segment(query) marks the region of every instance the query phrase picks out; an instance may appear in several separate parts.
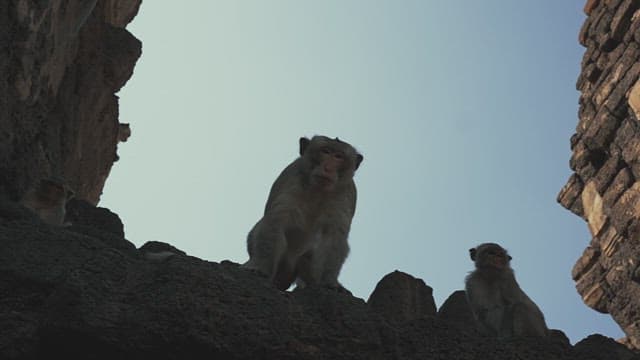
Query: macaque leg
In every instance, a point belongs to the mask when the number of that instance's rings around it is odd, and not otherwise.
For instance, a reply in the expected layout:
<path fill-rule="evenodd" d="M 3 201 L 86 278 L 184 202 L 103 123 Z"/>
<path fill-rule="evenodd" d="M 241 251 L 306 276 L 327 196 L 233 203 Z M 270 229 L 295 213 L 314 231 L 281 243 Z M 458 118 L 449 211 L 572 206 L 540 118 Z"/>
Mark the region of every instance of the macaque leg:
<path fill-rule="evenodd" d="M 513 313 L 513 335 L 518 336 L 547 336 L 547 329 L 542 316 L 536 308 L 532 308 L 525 303 L 521 303 L 514 306 Z"/>
<path fill-rule="evenodd" d="M 303 288 L 308 286 L 317 285 L 319 282 L 319 272 L 315 269 L 317 268 L 316 261 L 314 258 L 314 251 L 310 251 L 300 256 L 297 262 L 296 273 L 297 273 L 296 284 L 296 288 Z"/>
<path fill-rule="evenodd" d="M 342 266 L 348 254 L 349 250 L 345 236 L 333 237 L 325 235 L 322 246 L 318 246 L 317 248 L 301 257 L 298 261 L 298 275 L 297 286 L 302 287 L 309 285 L 318 285 L 327 286 L 335 288 L 343 288 L 337 280 Z"/>
<path fill-rule="evenodd" d="M 250 255 L 250 259 L 243 265 L 246 268 L 260 271 L 261 272 L 273 279 L 286 250 L 286 239 L 283 232 L 265 222 L 264 219 L 257 223 L 248 235 L 248 251 Z"/>
<path fill-rule="evenodd" d="M 346 234 L 344 235 L 335 235 L 330 239 L 329 246 L 323 247 L 320 252 L 321 256 L 320 256 L 322 263 L 320 265 L 321 272 L 320 273 L 320 284 L 327 286 L 338 288 L 342 287 L 338 281 L 338 277 L 342 267 L 349 253 L 349 247 L 347 241 Z"/>
<path fill-rule="evenodd" d="M 284 291 L 288 289 L 295 280 L 296 278 L 296 270 L 294 265 L 292 265 L 287 256 L 283 256 L 279 263 L 272 279 L 272 281 L 277 289 Z"/>

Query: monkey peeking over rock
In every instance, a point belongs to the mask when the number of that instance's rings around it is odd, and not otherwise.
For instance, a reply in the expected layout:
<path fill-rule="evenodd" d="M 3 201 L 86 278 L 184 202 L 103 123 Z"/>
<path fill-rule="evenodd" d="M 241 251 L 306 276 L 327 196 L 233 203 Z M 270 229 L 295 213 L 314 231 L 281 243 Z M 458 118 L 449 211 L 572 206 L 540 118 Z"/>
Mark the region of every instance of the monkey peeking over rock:
<path fill-rule="evenodd" d="M 510 266 L 511 257 L 504 248 L 494 243 L 485 243 L 469 250 L 471 259 L 475 264 L 476 269 L 467 276 L 465 282 L 465 289 L 467 298 L 480 332 L 488 336 L 495 336 L 501 338 L 532 336 L 547 336 L 549 332 L 542 313 L 533 301 L 525 294 L 516 281 L 513 271 Z"/>
<path fill-rule="evenodd" d="M 45 222 L 49 224 L 58 226 L 69 225 L 64 222 L 66 211 L 66 205 L 68 201 L 74 197 L 74 192 L 67 186 L 63 180 L 55 177 L 51 177 L 42 179 L 30 188 L 20 201 L 22 205 L 28 208 L 34 212 Z"/>
<path fill-rule="evenodd" d="M 278 289 L 287 290 L 295 280 L 297 287 L 312 285 L 320 285 L 345 290 L 337 280 L 342 266 L 348 255 L 349 249 L 347 240 L 356 205 L 356 187 L 352 177 L 364 158 L 351 145 L 336 138 L 332 139 L 325 136 L 315 136 L 311 139 L 302 136 L 299 141 L 299 157 L 283 170 L 272 186 L 267 200 L 263 217 L 259 220 L 248 234 L 247 247 L 250 258 L 242 267 L 263 272 Z"/>

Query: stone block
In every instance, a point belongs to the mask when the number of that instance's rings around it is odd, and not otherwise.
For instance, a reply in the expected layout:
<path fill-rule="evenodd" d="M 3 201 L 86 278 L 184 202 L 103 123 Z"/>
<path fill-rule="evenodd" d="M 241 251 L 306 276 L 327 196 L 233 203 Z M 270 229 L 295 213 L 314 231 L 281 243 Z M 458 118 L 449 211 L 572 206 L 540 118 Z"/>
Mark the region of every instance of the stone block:
<path fill-rule="evenodd" d="M 607 189 L 610 185 L 623 166 L 623 164 L 617 156 L 611 156 L 598 171 L 593 179 L 593 180 L 596 185 L 596 189 L 598 193 L 603 194 Z"/>
<path fill-rule="evenodd" d="M 601 107 L 583 136 L 583 140 L 588 148 L 594 150 L 601 149 L 599 150 L 607 149 L 614 138 L 619 126 L 620 126 L 621 120 L 610 112 L 606 107 Z"/>
<path fill-rule="evenodd" d="M 569 162 L 570 168 L 575 171 L 588 165 L 589 161 L 589 151 L 586 146 L 583 142 L 579 142 L 575 147 Z"/>
<path fill-rule="evenodd" d="M 640 120 L 640 80 L 637 80 L 634 85 L 631 89 L 628 99 L 628 103 L 632 110 L 635 116 L 636 120 Z"/>
<path fill-rule="evenodd" d="M 578 42 L 582 45 L 586 47 L 587 45 L 587 41 L 589 32 L 589 28 L 592 22 L 590 18 L 589 18 L 582 24 L 578 37 Z"/>
<path fill-rule="evenodd" d="M 604 0 L 604 5 L 610 10 L 616 11 L 615 10 L 618 6 L 622 0 Z"/>
<path fill-rule="evenodd" d="M 584 13 L 588 16 L 591 15 L 592 12 L 595 7 L 599 5 L 600 1 L 598 0 L 587 0 L 583 9 Z"/>
<path fill-rule="evenodd" d="M 609 216 L 612 223 L 620 232 L 624 232 L 631 221 L 639 216 L 640 216 L 640 182 L 636 182 L 631 187 L 624 192 L 612 207 Z"/>
<path fill-rule="evenodd" d="M 594 102 L 598 106 L 602 105 L 619 83 L 627 74 L 630 68 L 636 64 L 638 53 L 638 46 L 634 44 L 629 44 L 623 53 L 619 61 L 612 65 L 611 70 L 607 77 L 597 84 L 598 89 L 595 92 Z"/>
<path fill-rule="evenodd" d="M 614 141 L 617 147 L 623 150 L 627 148 L 631 140 L 639 136 L 640 124 L 633 119 L 627 118 L 622 123 L 618 129 Z"/>
<path fill-rule="evenodd" d="M 626 190 L 630 188 L 634 180 L 632 176 L 631 171 L 627 168 L 622 168 L 615 177 L 612 182 L 607 188 L 602 196 L 603 200 L 603 206 L 606 208 L 611 208 L 613 205 Z"/>
<path fill-rule="evenodd" d="M 572 270 L 572 279 L 576 281 L 578 280 L 597 263 L 601 253 L 599 248 L 592 246 L 588 246 L 583 252 L 582 256 L 578 260 L 574 266 Z"/>
<path fill-rule="evenodd" d="M 631 23 L 628 30 L 625 33 L 623 38 L 623 42 L 626 43 L 632 42 L 634 39 L 634 35 L 636 31 L 640 28 L 640 10 L 636 10 L 632 16 L 631 19 Z"/>
<path fill-rule="evenodd" d="M 640 159 L 640 137 L 633 137 L 627 141 L 623 149 L 622 154 L 624 161 L 630 164 L 636 162 Z"/>
<path fill-rule="evenodd" d="M 581 180 L 576 174 L 572 174 L 568 181 L 561 190 L 557 197 L 557 201 L 563 206 L 568 209 L 572 206 L 575 201 L 579 198 L 584 186 Z"/>
<path fill-rule="evenodd" d="M 637 56 L 640 56 L 640 53 L 636 51 L 631 61 L 636 62 L 625 74 L 622 80 L 617 83 L 614 89 L 604 103 L 604 106 L 613 113 L 623 113 L 619 107 L 622 104 L 625 108 L 627 104 L 623 102 L 632 86 L 637 80 L 640 73 L 640 63 L 637 63 Z"/>
<path fill-rule="evenodd" d="M 610 293 L 608 286 L 604 280 L 604 275 L 602 267 L 598 264 L 596 264 L 576 282 L 576 288 L 582 297 L 585 304 L 595 310 L 602 313 L 608 313 L 608 298 Z"/>
<path fill-rule="evenodd" d="M 617 8 L 615 14 L 612 19 L 611 24 L 611 34 L 614 39 L 621 41 L 625 33 L 628 29 L 631 22 L 632 15 L 638 7 L 639 1 L 637 0 L 624 0 Z"/>
<path fill-rule="evenodd" d="M 624 239 L 618 232 L 614 226 L 606 226 L 605 230 L 603 231 L 601 236 L 598 237 L 602 254 L 606 257 L 611 258 L 614 254 L 618 248 L 619 245 Z"/>
<path fill-rule="evenodd" d="M 592 121 L 595 117 L 597 113 L 595 105 L 591 100 L 591 98 L 581 97 L 581 105 L 578 112 L 579 120 L 578 124 L 576 128 L 576 132 L 581 136 L 589 127 Z"/>
<path fill-rule="evenodd" d="M 593 237 L 597 237 L 600 232 L 607 219 L 604 213 L 602 198 L 600 194 L 598 193 L 595 181 L 591 181 L 586 184 L 581 196 L 584 212 L 587 219 L 589 229 Z"/>
<path fill-rule="evenodd" d="M 589 18 L 591 19 L 592 23 L 590 34 L 593 35 L 600 34 L 604 34 L 608 32 L 611 21 L 613 17 L 613 12 L 608 7 L 600 6 L 601 7 L 596 7 L 595 11 L 593 11 Z"/>

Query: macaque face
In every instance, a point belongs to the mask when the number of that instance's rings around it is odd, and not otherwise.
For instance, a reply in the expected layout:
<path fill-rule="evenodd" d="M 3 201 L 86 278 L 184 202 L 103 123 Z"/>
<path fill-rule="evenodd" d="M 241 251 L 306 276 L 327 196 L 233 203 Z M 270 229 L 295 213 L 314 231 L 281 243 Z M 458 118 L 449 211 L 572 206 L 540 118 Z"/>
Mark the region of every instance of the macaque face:
<path fill-rule="evenodd" d="M 483 244 L 474 249 L 472 253 L 472 258 L 476 263 L 476 268 L 495 268 L 493 269 L 501 270 L 509 267 L 510 260 L 512 259 L 503 248 L 496 244 Z"/>
<path fill-rule="evenodd" d="M 315 154 L 316 162 L 315 166 L 312 171 L 310 181 L 311 185 L 324 191 L 332 191 L 340 180 L 340 174 L 345 165 L 345 155 L 341 151 L 325 146 L 317 150 L 317 154 Z"/>
<path fill-rule="evenodd" d="M 344 184 L 350 181 L 362 158 L 349 144 L 336 140 L 323 137 L 315 137 L 311 140 L 307 140 L 302 147 L 302 154 L 303 158 L 308 164 L 308 181 L 312 188 L 316 189 L 323 192 L 330 192 L 335 190 L 339 185 Z"/>

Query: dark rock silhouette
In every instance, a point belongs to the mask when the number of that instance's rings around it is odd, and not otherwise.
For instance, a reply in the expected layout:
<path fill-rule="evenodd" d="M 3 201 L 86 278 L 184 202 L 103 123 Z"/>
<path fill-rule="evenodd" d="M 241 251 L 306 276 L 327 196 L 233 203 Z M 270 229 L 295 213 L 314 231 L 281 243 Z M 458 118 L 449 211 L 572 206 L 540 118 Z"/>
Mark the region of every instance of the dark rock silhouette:
<path fill-rule="evenodd" d="M 436 315 L 436 306 L 433 297 L 431 288 L 425 284 L 423 280 L 415 278 L 405 273 L 396 270 L 383 278 L 377 285 L 367 302 L 372 309 L 382 315 L 388 322 L 401 324 L 408 321 Z"/>
<path fill-rule="evenodd" d="M 151 242 L 139 250 L 119 234 L 117 216 L 109 211 L 82 203 L 74 206 L 76 224 L 66 227 L 56 227 L 45 224 L 15 203 L 1 202 L 0 207 L 0 304 L 0 358 L 18 359 L 69 358 L 111 359 L 115 358 L 198 359 L 512 359 L 629 359 L 633 354 L 622 345 L 601 336 L 586 338 L 575 348 L 555 337 L 505 340 L 478 337 L 471 322 L 461 327 L 461 320 L 470 315 L 462 292 L 455 292 L 437 314 L 429 287 L 421 280 L 397 271 L 385 276 L 371 296 L 369 302 L 335 290 L 321 287 L 282 292 L 271 286 L 263 276 L 240 268 L 238 264 L 227 261 L 219 263 L 205 261 L 189 255 L 167 244 Z M 171 251 L 177 254 L 160 261 L 152 261 L 141 255 L 147 252 Z M 78 219 L 92 219 L 84 224 Z"/>
<path fill-rule="evenodd" d="M 475 322 L 471 309 L 468 304 L 465 292 L 464 290 L 460 290 L 454 292 L 447 298 L 438 311 L 438 317 L 453 324 L 457 324 L 462 327 L 466 328 Z"/>

